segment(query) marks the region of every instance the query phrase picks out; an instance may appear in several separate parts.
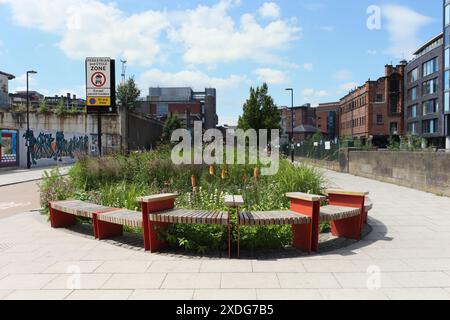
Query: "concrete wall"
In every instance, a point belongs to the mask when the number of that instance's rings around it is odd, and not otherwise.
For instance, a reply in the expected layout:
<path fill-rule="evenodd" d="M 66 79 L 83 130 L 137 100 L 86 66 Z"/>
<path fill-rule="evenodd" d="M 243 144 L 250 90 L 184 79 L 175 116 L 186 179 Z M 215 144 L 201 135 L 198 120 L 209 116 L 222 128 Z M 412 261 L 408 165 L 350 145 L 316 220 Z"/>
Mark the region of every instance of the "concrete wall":
<path fill-rule="evenodd" d="M 30 112 L 30 129 L 34 131 L 44 130 L 53 131 L 59 131 L 90 134 L 97 133 L 97 115 L 79 114 L 70 114 L 59 117 L 53 114 L 47 115 L 41 115 L 33 111 L 34 112 Z M 0 112 L 0 127 L 15 130 L 26 129 L 26 113 Z M 121 135 L 121 125 L 117 115 L 102 115 L 102 130 L 103 134 L 117 135 Z"/>
<path fill-rule="evenodd" d="M 349 173 L 352 174 L 395 184 L 442 195 L 450 196 L 450 153 L 414 152 L 386 152 L 388 151 L 370 152 L 355 151 L 349 153 Z"/>
<path fill-rule="evenodd" d="M 329 161 L 298 158 L 297 160 L 331 170 L 343 172 L 376 180 L 395 184 L 440 195 L 450 196 L 450 153 L 441 152 L 437 153 L 431 152 L 363 151 L 348 149 L 343 149 L 340 154 L 339 161 Z"/>
<path fill-rule="evenodd" d="M 35 112 L 30 112 L 30 129 L 32 130 L 33 136 L 26 137 L 26 113 L 0 112 L 0 128 L 14 130 L 18 131 L 18 156 L 20 167 L 27 167 L 27 145 L 31 145 L 31 159 L 33 167 L 48 166 L 56 163 L 56 162 L 69 163 L 76 161 L 77 155 L 81 154 L 98 155 L 98 127 L 97 116 L 84 114 L 72 114 L 59 117 L 53 114 L 47 115 L 40 115 Z M 122 139 L 121 130 L 121 123 L 118 115 L 104 115 L 102 118 L 102 144 L 104 153 L 117 152 L 121 150 Z"/>

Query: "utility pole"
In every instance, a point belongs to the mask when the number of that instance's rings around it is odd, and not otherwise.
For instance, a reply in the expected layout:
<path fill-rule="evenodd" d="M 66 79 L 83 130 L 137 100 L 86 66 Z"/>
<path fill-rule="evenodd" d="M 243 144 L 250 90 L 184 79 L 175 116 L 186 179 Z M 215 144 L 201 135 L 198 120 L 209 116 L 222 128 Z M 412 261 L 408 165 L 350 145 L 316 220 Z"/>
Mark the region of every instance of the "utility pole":
<path fill-rule="evenodd" d="M 37 72 L 33 70 L 26 72 L 26 83 L 27 103 L 27 139 L 30 139 L 30 128 L 29 109 L 30 105 L 29 88 L 29 75 L 32 74 L 37 74 Z M 31 168 L 30 149 L 30 141 L 28 141 L 27 144 L 27 168 L 29 169 Z"/>
<path fill-rule="evenodd" d="M 291 93 L 291 147 L 291 158 L 293 164 L 295 160 L 295 154 L 294 135 L 294 89 L 292 88 L 287 88 L 286 91 L 290 91 Z"/>

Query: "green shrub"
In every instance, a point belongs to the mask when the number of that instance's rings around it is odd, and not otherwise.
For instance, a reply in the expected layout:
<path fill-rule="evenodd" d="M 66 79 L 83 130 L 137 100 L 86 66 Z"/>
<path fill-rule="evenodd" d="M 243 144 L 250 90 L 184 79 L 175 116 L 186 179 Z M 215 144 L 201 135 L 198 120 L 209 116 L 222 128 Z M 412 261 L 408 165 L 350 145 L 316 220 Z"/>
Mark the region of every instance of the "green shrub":
<path fill-rule="evenodd" d="M 255 165 L 219 165 L 214 167 L 214 174 L 210 174 L 208 165 L 174 165 L 170 158 L 170 148 L 164 146 L 156 151 L 126 155 L 119 154 L 106 157 L 81 157 L 69 172 L 69 177 L 65 178 L 54 172 L 45 177 L 41 186 L 43 203 L 50 199 L 59 200 L 71 197 L 108 206 L 139 210 L 141 209 L 135 199 L 140 196 L 169 192 L 175 192 L 180 195 L 176 202 L 176 207 L 190 209 L 228 211 L 222 200 L 226 194 L 242 194 L 246 202 L 244 210 L 264 211 L 289 209 L 289 200 L 284 196 L 288 192 L 300 192 L 320 194 L 326 182 L 321 172 L 305 165 L 293 165 L 285 159 L 281 159 L 279 172 L 273 176 L 262 176 L 257 179 L 253 177 Z M 228 228 L 219 226 L 174 225 L 162 234 L 172 247 L 178 248 L 203 254 L 208 251 L 224 251 L 227 247 Z M 282 248 L 292 243 L 291 226 L 273 226 L 254 228 L 241 227 L 241 242 L 242 248 L 250 250 Z M 236 229 L 236 214 L 234 211 L 231 218 L 233 243 L 237 240 Z M 196 176 L 198 188 L 194 193 L 191 183 L 191 176 Z M 136 233 L 142 230 L 128 230 Z M 222 178 L 222 170 L 226 174 Z"/>
<path fill-rule="evenodd" d="M 42 180 L 39 184 L 40 197 L 41 201 L 41 207 L 44 211 L 44 213 L 48 213 L 49 209 L 48 205 L 50 201 L 56 201 L 65 200 L 71 198 L 75 195 L 75 190 L 70 180 L 66 177 L 62 176 L 58 169 L 53 170 L 44 172 L 44 176 Z"/>

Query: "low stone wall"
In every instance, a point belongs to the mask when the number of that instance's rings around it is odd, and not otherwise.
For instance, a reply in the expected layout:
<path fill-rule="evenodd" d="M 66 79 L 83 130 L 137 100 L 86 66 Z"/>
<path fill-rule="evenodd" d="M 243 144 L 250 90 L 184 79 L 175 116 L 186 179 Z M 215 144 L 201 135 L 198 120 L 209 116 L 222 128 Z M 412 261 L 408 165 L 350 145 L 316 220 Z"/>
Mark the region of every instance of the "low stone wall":
<path fill-rule="evenodd" d="M 394 152 L 384 151 L 372 152 L 354 151 L 349 153 L 349 173 L 360 176 L 391 183 L 441 195 L 450 196 L 450 153 L 414 152 Z"/>
<path fill-rule="evenodd" d="M 391 183 L 444 196 L 450 196 L 450 153 L 414 152 L 370 151 L 348 150 L 346 149 L 340 153 L 340 161 L 327 161 L 301 158 L 297 158 L 297 161 L 303 162 L 314 165 L 334 171 L 343 172 L 384 182 Z"/>
<path fill-rule="evenodd" d="M 298 162 L 320 167 L 334 171 L 342 172 L 340 171 L 342 171 L 338 162 L 334 161 L 320 160 L 313 159 L 300 157 L 296 157 L 296 161 Z"/>

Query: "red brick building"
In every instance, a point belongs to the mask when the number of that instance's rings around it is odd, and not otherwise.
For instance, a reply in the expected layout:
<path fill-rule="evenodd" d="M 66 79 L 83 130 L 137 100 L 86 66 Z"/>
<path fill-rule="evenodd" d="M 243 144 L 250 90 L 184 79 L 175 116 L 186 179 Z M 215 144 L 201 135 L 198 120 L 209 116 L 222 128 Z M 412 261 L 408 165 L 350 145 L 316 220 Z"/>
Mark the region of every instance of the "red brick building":
<path fill-rule="evenodd" d="M 316 113 L 316 123 L 315 121 L 317 127 L 324 137 L 328 139 L 333 139 L 339 137 L 340 117 L 340 102 L 332 102 L 330 103 L 325 103 L 319 104 L 319 106 L 315 109 Z"/>
<path fill-rule="evenodd" d="M 319 131 L 315 125 L 316 119 L 316 115 L 315 108 L 312 108 L 310 104 L 304 104 L 306 105 L 294 107 L 294 141 L 297 142 L 302 141 L 311 137 Z M 282 122 L 281 124 L 282 130 L 282 140 L 289 139 L 292 135 L 292 111 L 290 107 L 284 107 L 280 109 Z"/>
<path fill-rule="evenodd" d="M 385 76 L 375 81 L 368 81 L 363 85 L 352 91 L 340 100 L 340 137 L 346 137 L 355 139 L 359 139 L 363 142 L 371 141 L 375 145 L 381 146 L 385 145 L 389 137 L 393 135 L 402 135 L 404 132 L 403 102 L 404 92 L 404 74 L 405 64 L 400 64 L 395 67 L 391 65 L 385 65 Z"/>

